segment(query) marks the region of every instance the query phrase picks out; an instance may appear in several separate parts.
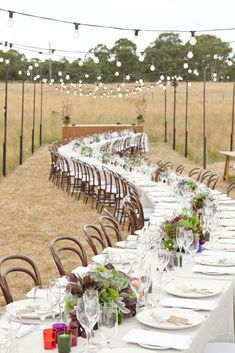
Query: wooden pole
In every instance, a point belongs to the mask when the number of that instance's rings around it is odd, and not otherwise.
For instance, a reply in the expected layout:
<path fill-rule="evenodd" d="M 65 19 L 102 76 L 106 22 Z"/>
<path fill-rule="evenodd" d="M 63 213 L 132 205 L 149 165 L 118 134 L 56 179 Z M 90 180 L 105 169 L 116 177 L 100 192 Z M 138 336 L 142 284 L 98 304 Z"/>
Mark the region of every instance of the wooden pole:
<path fill-rule="evenodd" d="M 33 155 L 34 152 L 34 148 L 35 132 L 35 122 L 36 106 L 36 82 L 34 82 L 33 87 L 33 114 L 32 131 L 32 142 L 31 151 Z"/>
<path fill-rule="evenodd" d="M 203 168 L 206 169 L 207 155 L 207 146 L 206 129 L 206 66 L 204 69 L 204 73 L 203 90 Z"/>
<path fill-rule="evenodd" d="M 9 66 L 10 65 L 6 64 L 5 73 L 5 96 L 4 115 L 4 124 L 3 143 L 3 154 L 2 169 L 2 173 L 5 178 L 7 174 L 7 139 L 8 115 L 8 82 Z"/>
<path fill-rule="evenodd" d="M 164 142 L 167 142 L 167 86 L 165 86 L 164 93 L 164 115 L 165 129 L 165 133 Z"/>
<path fill-rule="evenodd" d="M 22 85 L 22 96 L 21 113 L 21 125 L 20 142 L 20 157 L 19 161 L 21 165 L 23 162 L 23 140 L 24 124 L 24 102 L 25 82 L 23 78 Z"/>
<path fill-rule="evenodd" d="M 41 80 L 41 94 L 40 109 L 40 124 L 39 139 L 39 143 L 41 147 L 42 144 L 42 119 L 43 113 L 42 115 L 43 105 L 43 83 Z"/>
<path fill-rule="evenodd" d="M 186 102 L 185 119 L 185 155 L 186 158 L 188 154 L 188 77 L 186 77 Z"/>
<path fill-rule="evenodd" d="M 235 98 L 235 80 L 233 83 L 233 92 L 232 107 L 232 118 L 231 129 L 230 144 L 230 149 L 232 152 L 233 148 L 233 143 L 234 127 L 234 114 Z"/>

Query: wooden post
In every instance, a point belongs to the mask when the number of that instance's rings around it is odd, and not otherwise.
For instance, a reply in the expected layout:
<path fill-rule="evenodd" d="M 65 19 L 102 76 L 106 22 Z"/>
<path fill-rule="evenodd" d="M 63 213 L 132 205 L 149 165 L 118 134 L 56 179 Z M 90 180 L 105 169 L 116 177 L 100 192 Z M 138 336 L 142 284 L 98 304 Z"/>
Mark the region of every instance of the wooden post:
<path fill-rule="evenodd" d="M 188 154 L 188 77 L 186 77 L 186 102 L 185 119 L 185 155 L 186 158 Z"/>
<path fill-rule="evenodd" d="M 235 80 L 233 83 L 233 92 L 232 107 L 232 119 L 231 128 L 230 143 L 230 151 L 234 150 L 233 149 L 233 143 L 234 127 L 234 114 L 235 98 Z"/>
<path fill-rule="evenodd" d="M 21 165 L 23 162 L 23 140 L 24 124 L 24 98 L 25 86 L 25 82 L 23 78 L 22 85 L 22 94 L 21 115 L 21 125 L 20 142 L 20 157 L 19 161 Z"/>
<path fill-rule="evenodd" d="M 203 168 L 206 169 L 207 150 L 207 146 L 206 129 L 206 66 L 204 69 L 204 73 L 203 90 Z"/>

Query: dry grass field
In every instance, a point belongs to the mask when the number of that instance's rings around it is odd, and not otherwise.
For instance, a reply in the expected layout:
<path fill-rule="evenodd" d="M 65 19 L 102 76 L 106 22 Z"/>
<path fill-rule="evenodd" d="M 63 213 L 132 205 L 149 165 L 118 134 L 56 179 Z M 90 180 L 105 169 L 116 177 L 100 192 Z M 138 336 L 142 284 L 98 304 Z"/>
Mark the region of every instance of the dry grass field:
<path fill-rule="evenodd" d="M 44 143 L 61 138 L 61 120 L 60 109 L 62 101 L 72 103 L 71 123 L 81 123 L 133 123 L 137 115 L 137 101 L 142 97 L 146 98 L 145 129 L 151 141 L 164 141 L 164 92 L 162 88 L 157 86 L 136 94 L 120 98 L 96 98 L 69 94 L 64 91 L 56 90 L 54 86 L 44 86 L 43 103 L 43 139 Z M 223 159 L 217 151 L 221 150 L 229 150 L 232 109 L 232 83 L 220 83 L 207 83 L 206 104 L 206 117 L 208 163 Z M 202 160 L 202 139 L 203 83 L 193 83 L 189 88 L 188 125 L 189 139 L 188 152 L 188 157 L 200 164 Z M 21 112 L 21 83 L 9 83 L 8 104 L 8 143 L 7 158 L 9 171 L 17 165 L 19 160 L 19 143 Z M 185 83 L 181 82 L 177 89 L 176 114 L 176 150 L 184 154 L 184 131 L 185 109 Z M 33 114 L 33 85 L 26 82 L 25 89 L 24 157 L 30 155 L 31 147 L 31 138 Z M 173 87 L 167 86 L 167 108 L 168 142 L 172 143 L 173 97 Z M 40 97 L 40 84 L 36 85 L 36 113 L 35 136 L 35 148 L 39 145 Z M 2 112 L 4 105 L 4 86 L 3 82 L 0 86 L 0 106 Z M 0 166 L 2 163 L 2 143 L 3 133 L 0 137 Z M 0 130 L 3 130 L 3 119 L 0 119 Z M 107 89 L 111 88 L 107 84 Z"/>
<path fill-rule="evenodd" d="M 0 256 L 17 253 L 26 255 L 32 258 L 38 266 L 44 283 L 50 278 L 57 277 L 58 273 L 49 250 L 50 241 L 57 236 L 69 234 L 78 237 L 85 244 L 82 228 L 86 223 L 98 223 L 99 214 L 81 201 L 77 202 L 48 182 L 48 177 L 50 160 L 46 145 L 36 151 L 32 157 L 25 159 L 30 154 L 33 104 L 32 85 L 26 83 L 25 108 L 25 136 L 24 163 L 0 182 L 0 239 L 1 243 Z M 72 123 L 85 123 L 110 122 L 132 123 L 136 116 L 136 102 L 140 96 L 136 95 L 121 99 L 103 98 L 94 99 L 89 97 L 68 96 L 63 92 L 57 91 L 52 87 L 44 87 L 43 106 L 43 134 L 45 143 L 61 137 L 61 118 L 58 113 L 62 100 L 68 100 L 73 106 Z M 164 134 L 163 124 L 164 106 L 164 93 L 161 88 L 155 88 L 146 92 L 147 106 L 145 116 L 146 120 L 145 127 L 152 143 L 149 155 L 154 162 L 160 159 L 173 160 L 175 165 L 183 163 L 186 167 L 186 172 L 196 166 L 201 157 L 202 84 L 198 83 L 190 86 L 189 111 L 189 141 L 190 155 L 195 161 L 186 159 L 176 151 L 172 151 L 171 145 L 162 143 Z M 207 110 L 208 122 L 208 149 L 211 163 L 207 168 L 222 173 L 224 161 L 218 161 L 218 149 L 228 149 L 231 114 L 231 98 L 232 84 L 208 84 Z M 8 137 L 8 172 L 19 163 L 19 142 L 21 111 L 21 84 L 9 84 Z M 184 104 L 184 84 L 178 88 L 177 109 L 177 150 L 181 153 L 183 144 Z M 17 276 L 12 279 L 14 288 L 17 293 L 16 298 L 23 298 L 25 293 L 29 288 L 24 281 Z M 172 88 L 169 88 L 168 95 L 167 113 L 169 126 L 169 142 L 171 142 L 172 120 Z M 36 101 L 36 147 L 38 147 L 39 137 L 40 96 L 38 85 Z M 2 83 L 0 87 L 0 107 L 4 106 L 4 88 Z M 71 257 L 68 261 L 68 270 L 76 266 Z M 224 191 L 228 185 L 220 181 L 218 188 Z M 2 133 L 0 139 L 0 164 L 2 156 Z M 3 127 L 1 118 L 0 126 L 1 132 Z M 89 259 L 92 254 L 88 252 Z M 4 302 L 0 297 L 0 303 Z"/>

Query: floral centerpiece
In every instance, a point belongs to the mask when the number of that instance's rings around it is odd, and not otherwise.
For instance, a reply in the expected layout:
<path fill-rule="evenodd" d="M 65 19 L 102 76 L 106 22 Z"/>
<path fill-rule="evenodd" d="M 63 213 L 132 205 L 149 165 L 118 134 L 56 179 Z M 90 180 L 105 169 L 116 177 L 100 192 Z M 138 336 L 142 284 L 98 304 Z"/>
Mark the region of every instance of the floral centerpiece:
<path fill-rule="evenodd" d="M 198 185 L 195 181 L 190 178 L 181 178 L 178 182 L 176 188 L 177 192 L 181 195 L 184 195 L 186 193 L 195 193 L 198 187 Z"/>
<path fill-rule="evenodd" d="M 66 298 L 66 310 L 71 312 L 72 323 L 76 322 L 76 315 L 73 309 L 77 302 L 77 298 L 82 296 L 87 289 L 94 289 L 98 291 L 100 304 L 112 302 L 116 303 L 118 310 L 118 315 L 119 323 L 121 323 L 124 318 L 135 316 L 136 312 L 136 303 L 137 301 L 135 292 L 130 288 L 130 278 L 126 274 L 115 269 L 112 264 L 108 264 L 105 266 L 98 266 L 91 272 L 89 272 L 83 277 L 73 274 L 69 275 L 71 290 L 71 295 Z M 79 322 L 74 324 L 79 327 L 81 336 L 85 334 L 79 325 Z"/>
<path fill-rule="evenodd" d="M 87 157 L 92 157 L 92 153 L 93 151 L 91 147 L 87 146 L 83 145 L 85 146 L 82 146 L 80 152 L 82 156 Z"/>
<path fill-rule="evenodd" d="M 200 244 L 203 244 L 205 242 L 205 238 L 202 233 L 200 225 L 200 221 L 198 216 L 197 214 L 189 215 L 185 214 L 181 214 L 179 215 L 174 217 L 174 218 L 166 220 L 162 225 L 163 241 L 165 247 L 170 250 L 174 250 L 177 248 L 176 237 L 176 229 L 179 227 L 183 227 L 187 229 L 191 229 L 196 237 L 199 237 Z"/>
<path fill-rule="evenodd" d="M 113 156 L 113 153 L 108 151 L 107 152 L 103 152 L 102 157 L 101 155 L 102 163 L 106 164 L 105 163 L 111 162 L 110 161 Z"/>
<path fill-rule="evenodd" d="M 197 213 L 204 209 L 206 205 L 206 203 L 211 204 L 211 205 L 215 211 L 216 207 L 216 204 L 212 195 L 208 192 L 202 192 L 195 195 L 192 200 L 192 205 L 194 212 L 198 212 Z"/>

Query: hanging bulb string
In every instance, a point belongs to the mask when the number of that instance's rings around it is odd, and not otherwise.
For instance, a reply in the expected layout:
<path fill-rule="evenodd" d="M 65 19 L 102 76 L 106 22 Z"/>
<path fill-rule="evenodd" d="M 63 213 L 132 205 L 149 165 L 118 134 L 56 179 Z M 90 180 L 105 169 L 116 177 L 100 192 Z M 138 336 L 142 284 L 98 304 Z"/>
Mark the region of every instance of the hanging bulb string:
<path fill-rule="evenodd" d="M 140 29 L 124 27 L 115 26 L 103 25 L 94 24 L 77 22 L 78 21 L 69 21 L 61 19 L 43 16 L 36 15 L 27 13 L 10 10 L 0 8 L 0 11 L 9 13 L 13 13 L 18 15 L 45 20 L 50 21 L 74 25 L 74 23 L 79 23 L 81 26 L 98 28 L 109 29 L 123 31 L 134 31 L 135 34 L 137 32 L 135 31 L 142 32 L 173 32 L 178 33 L 205 32 L 227 31 L 234 31 L 235 27 L 219 28 L 212 28 L 198 29 L 193 31 L 189 30 L 177 29 L 150 29 L 144 28 Z"/>
<path fill-rule="evenodd" d="M 9 43 L 5 41 L 0 41 L 0 45 L 2 44 L 3 46 L 6 42 L 8 44 L 12 47 L 24 50 L 32 49 L 36 51 L 38 50 L 41 51 L 46 51 L 48 54 L 48 48 L 42 47 L 33 46 L 29 45 L 13 43 Z M 53 50 L 56 52 L 68 53 L 75 54 L 90 54 L 90 52 L 88 51 L 79 51 L 69 50 L 54 48 Z M 182 47 L 178 48 L 168 48 L 167 50 L 159 49 L 153 50 L 159 53 L 166 53 L 164 52 L 175 51 L 173 52 L 179 51 L 179 53 L 182 49 Z M 207 44 L 207 47 L 213 48 L 214 45 L 218 45 L 218 42 L 216 41 L 211 41 L 207 42 L 203 42 L 203 44 Z M 230 40 L 232 41 L 227 41 L 223 43 L 230 44 L 235 43 L 235 40 Z M 144 55 L 146 53 L 142 51 L 140 52 L 138 52 L 137 50 L 136 54 Z M 122 52 L 123 51 L 121 49 L 120 52 Z M 124 50 L 123 50 L 124 53 L 126 51 Z"/>

